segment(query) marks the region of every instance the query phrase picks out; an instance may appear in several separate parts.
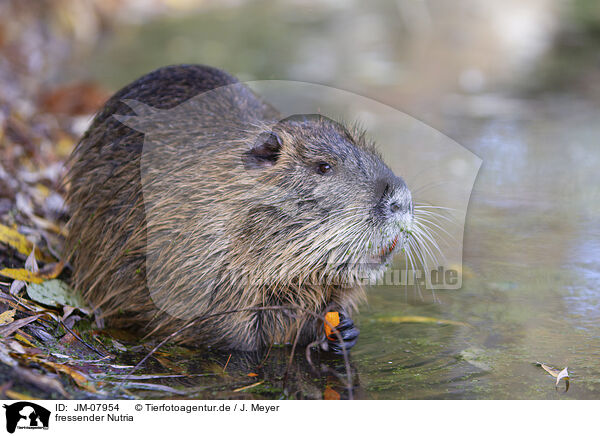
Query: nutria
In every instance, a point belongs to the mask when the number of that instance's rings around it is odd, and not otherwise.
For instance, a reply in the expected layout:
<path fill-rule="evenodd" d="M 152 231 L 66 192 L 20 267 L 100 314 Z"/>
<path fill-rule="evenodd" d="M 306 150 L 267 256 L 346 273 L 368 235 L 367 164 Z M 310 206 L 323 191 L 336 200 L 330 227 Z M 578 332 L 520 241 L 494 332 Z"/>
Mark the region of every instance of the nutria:
<path fill-rule="evenodd" d="M 103 107 L 73 152 L 69 174 L 70 188 L 68 198 L 71 215 L 67 252 L 73 253 L 74 285 L 110 325 L 137 329 L 142 334 L 164 336 L 180 329 L 190 318 L 204 317 L 203 321 L 177 336 L 181 341 L 226 349 L 255 350 L 273 343 L 288 343 L 298 335 L 300 344 L 324 338 L 323 322 L 301 310 L 242 311 L 205 318 L 209 315 L 243 308 L 282 305 L 298 306 L 318 314 L 330 309 L 343 315 L 339 328 L 347 348 L 354 345 L 358 332 L 350 317 L 365 296 L 361 283 L 366 276 L 381 276 L 394 253 L 401 249 L 414 219 L 412 197 L 404 181 L 388 169 L 363 131 L 314 114 L 284 117 L 231 75 L 214 68 L 197 65 L 180 65 L 161 68 L 144 76 L 118 91 Z M 150 120 L 156 141 L 144 143 L 144 134 L 135 121 L 142 111 Z M 338 339 L 329 340 L 329 347 L 339 352 Z M 164 122 L 159 119 L 172 111 L 181 110 Z"/>

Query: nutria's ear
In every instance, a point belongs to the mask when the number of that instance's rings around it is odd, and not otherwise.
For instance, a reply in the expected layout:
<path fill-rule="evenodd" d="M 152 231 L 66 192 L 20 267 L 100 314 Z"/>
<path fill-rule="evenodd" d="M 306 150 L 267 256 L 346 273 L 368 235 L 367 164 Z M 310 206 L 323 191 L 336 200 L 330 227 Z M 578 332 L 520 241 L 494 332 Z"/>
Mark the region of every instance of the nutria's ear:
<path fill-rule="evenodd" d="M 256 169 L 269 167 L 275 164 L 279 158 L 281 150 L 282 142 L 280 138 L 276 133 L 271 131 L 261 133 L 258 137 L 251 149 L 244 153 L 243 162 L 246 169 Z"/>

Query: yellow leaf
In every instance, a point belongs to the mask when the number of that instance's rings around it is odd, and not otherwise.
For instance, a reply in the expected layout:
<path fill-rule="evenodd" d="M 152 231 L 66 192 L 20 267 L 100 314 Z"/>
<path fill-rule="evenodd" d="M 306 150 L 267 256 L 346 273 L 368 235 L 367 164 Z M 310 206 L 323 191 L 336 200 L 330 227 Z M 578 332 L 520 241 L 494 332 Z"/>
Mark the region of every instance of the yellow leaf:
<path fill-rule="evenodd" d="M 37 226 L 47 230 L 51 231 L 56 234 L 63 235 L 61 236 L 67 237 L 68 235 L 66 229 L 61 228 L 54 223 L 44 218 L 34 215 L 29 215 L 29 217 Z"/>
<path fill-rule="evenodd" d="M 12 309 L 14 310 L 8 310 L 0 314 L 0 325 L 4 325 L 10 323 L 14 321 L 14 317 L 16 313 L 16 309 Z"/>
<path fill-rule="evenodd" d="M 5 395 L 9 398 L 13 400 L 40 400 L 40 398 L 33 397 L 28 395 L 17 392 L 10 390 L 5 390 Z"/>
<path fill-rule="evenodd" d="M 570 378 L 567 367 L 560 371 L 550 366 L 540 362 L 535 363 L 540 366 L 548 373 L 552 376 L 556 378 L 556 388 L 562 379 L 564 379 L 566 384 L 565 389 L 565 393 L 569 388 L 569 382 Z"/>
<path fill-rule="evenodd" d="M 470 325 L 464 322 L 442 319 L 435 318 L 431 317 L 417 316 L 390 316 L 388 317 L 377 317 L 376 320 L 380 322 L 395 323 L 421 323 L 438 324 L 442 324 L 471 327 Z"/>
<path fill-rule="evenodd" d="M 35 348 L 35 346 L 31 341 L 30 343 L 29 339 L 22 335 L 23 334 L 16 333 L 14 337 L 15 339 L 24 344 L 30 347 Z"/>
<path fill-rule="evenodd" d="M 0 275 L 11 278 L 15 280 L 19 280 L 32 283 L 41 284 L 44 280 L 34 273 L 25 269 L 17 269 L 5 268 L 0 271 Z"/>
<path fill-rule="evenodd" d="M 554 377 L 558 377 L 560 371 L 557 370 L 543 363 L 540 363 L 540 366 L 547 372 Z"/>
<path fill-rule="evenodd" d="M 0 224 L 0 242 L 10 246 L 17 250 L 20 253 L 26 256 L 30 254 L 34 246 L 26 237 L 22 235 L 16 230 L 4 225 Z M 35 253 L 38 260 L 45 262 L 53 262 L 53 258 L 45 255 L 36 247 Z"/>
<path fill-rule="evenodd" d="M 65 374 L 71 377 L 76 384 L 82 388 L 91 392 L 96 392 L 96 389 L 93 383 L 91 383 L 85 375 L 67 365 L 39 359 L 35 359 L 43 365 Z"/>
<path fill-rule="evenodd" d="M 253 383 L 253 384 L 238 388 L 233 390 L 233 392 L 239 392 L 255 387 L 264 383 L 264 381 L 258 381 L 260 382 Z"/>

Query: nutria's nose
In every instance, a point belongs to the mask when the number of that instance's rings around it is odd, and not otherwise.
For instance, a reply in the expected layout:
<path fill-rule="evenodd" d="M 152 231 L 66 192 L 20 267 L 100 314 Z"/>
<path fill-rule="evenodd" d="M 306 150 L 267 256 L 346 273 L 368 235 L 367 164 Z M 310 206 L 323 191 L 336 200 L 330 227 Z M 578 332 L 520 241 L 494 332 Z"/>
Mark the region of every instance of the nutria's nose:
<path fill-rule="evenodd" d="M 412 202 L 411 196 L 406 184 L 402 178 L 396 176 L 391 172 L 387 176 L 379 179 L 376 183 L 376 208 L 381 213 L 388 216 L 393 216 L 403 214 L 410 211 L 410 206 Z"/>

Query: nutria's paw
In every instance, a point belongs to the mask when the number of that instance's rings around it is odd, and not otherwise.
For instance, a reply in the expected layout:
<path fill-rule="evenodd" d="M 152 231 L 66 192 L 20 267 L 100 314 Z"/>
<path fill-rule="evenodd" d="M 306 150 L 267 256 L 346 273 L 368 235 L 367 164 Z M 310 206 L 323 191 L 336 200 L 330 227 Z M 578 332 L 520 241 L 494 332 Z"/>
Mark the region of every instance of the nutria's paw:
<path fill-rule="evenodd" d="M 355 345 L 360 332 L 359 330 L 355 325 L 352 319 L 340 312 L 339 316 L 340 318 L 340 323 L 335 326 L 335 330 L 339 332 L 343 340 L 345 349 L 348 351 Z M 341 343 L 338 337 L 335 333 L 331 333 L 327 338 L 327 349 L 336 354 L 343 354 L 343 351 Z"/>

